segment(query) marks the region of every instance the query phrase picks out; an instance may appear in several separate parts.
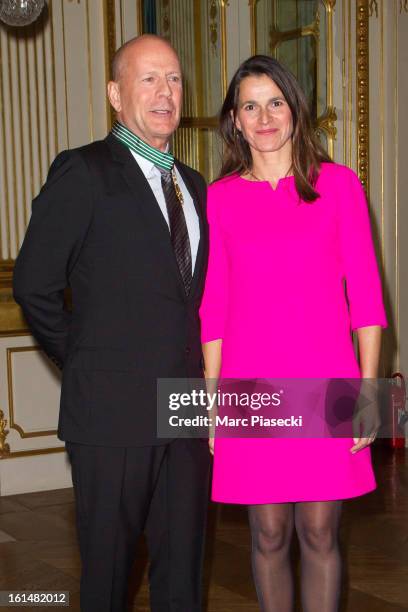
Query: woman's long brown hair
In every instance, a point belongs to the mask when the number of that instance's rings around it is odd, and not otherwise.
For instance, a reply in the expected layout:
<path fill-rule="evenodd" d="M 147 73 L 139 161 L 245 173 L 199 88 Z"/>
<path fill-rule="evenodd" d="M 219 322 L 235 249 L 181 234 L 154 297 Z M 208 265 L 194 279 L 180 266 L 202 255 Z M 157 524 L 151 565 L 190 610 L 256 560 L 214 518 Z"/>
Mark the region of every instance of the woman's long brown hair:
<path fill-rule="evenodd" d="M 249 145 L 241 133 L 235 126 L 235 118 L 238 110 L 239 90 L 241 81 L 248 76 L 260 76 L 265 75 L 272 79 L 281 91 L 291 111 L 293 123 L 292 146 L 292 170 L 295 180 L 296 188 L 300 198 L 306 202 L 312 202 L 319 197 L 315 187 L 322 162 L 332 162 L 331 158 L 324 149 L 313 129 L 309 108 L 306 98 L 299 84 L 293 74 L 275 59 L 264 55 L 255 55 L 243 62 L 234 75 L 228 89 L 220 114 L 220 132 L 225 145 L 224 150 L 222 167 L 218 179 L 237 173 L 247 172 L 252 169 L 252 158 Z"/>

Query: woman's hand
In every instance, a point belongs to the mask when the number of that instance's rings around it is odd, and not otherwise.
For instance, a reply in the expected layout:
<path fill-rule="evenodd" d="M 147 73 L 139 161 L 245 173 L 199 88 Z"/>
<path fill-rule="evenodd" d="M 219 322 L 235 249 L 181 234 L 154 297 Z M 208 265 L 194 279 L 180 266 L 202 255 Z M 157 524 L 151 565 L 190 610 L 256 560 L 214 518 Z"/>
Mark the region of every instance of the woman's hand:
<path fill-rule="evenodd" d="M 360 451 L 373 443 L 380 427 L 380 415 L 378 403 L 378 391 L 376 381 L 380 354 L 381 340 L 381 326 L 368 326 L 357 329 L 361 373 L 362 379 L 360 393 L 366 400 L 365 407 L 357 411 L 357 417 L 353 421 L 353 425 L 356 429 L 358 433 L 362 433 L 364 437 L 353 437 L 354 445 L 350 448 L 350 452 L 354 454 Z M 367 405 L 367 398 L 369 401 Z"/>
<path fill-rule="evenodd" d="M 370 437 L 366 438 L 353 438 L 354 444 L 355 445 L 350 448 L 350 453 L 354 454 L 360 451 L 370 445 L 375 440 L 376 436 L 376 434 L 372 434 Z"/>
<path fill-rule="evenodd" d="M 218 386 L 218 379 L 221 367 L 222 339 L 218 339 L 202 344 L 202 346 L 205 367 L 204 368 L 204 373 L 206 381 L 207 392 L 211 394 L 216 394 Z M 209 435 L 208 444 L 211 455 L 214 455 L 215 420 L 217 412 L 217 408 L 215 403 L 213 407 L 208 413 L 208 414 L 212 420 L 212 424 L 209 428 Z"/>

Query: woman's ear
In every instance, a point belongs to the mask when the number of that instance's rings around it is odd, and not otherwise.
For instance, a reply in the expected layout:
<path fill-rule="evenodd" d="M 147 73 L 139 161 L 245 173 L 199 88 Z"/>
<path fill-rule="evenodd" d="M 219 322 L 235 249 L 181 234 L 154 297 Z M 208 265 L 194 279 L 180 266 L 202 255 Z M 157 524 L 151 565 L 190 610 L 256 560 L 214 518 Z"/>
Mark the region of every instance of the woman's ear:
<path fill-rule="evenodd" d="M 230 112 L 231 118 L 235 128 L 240 131 L 241 131 L 241 125 L 239 120 L 237 116 L 236 116 L 234 120 L 234 114 L 232 109 Z"/>

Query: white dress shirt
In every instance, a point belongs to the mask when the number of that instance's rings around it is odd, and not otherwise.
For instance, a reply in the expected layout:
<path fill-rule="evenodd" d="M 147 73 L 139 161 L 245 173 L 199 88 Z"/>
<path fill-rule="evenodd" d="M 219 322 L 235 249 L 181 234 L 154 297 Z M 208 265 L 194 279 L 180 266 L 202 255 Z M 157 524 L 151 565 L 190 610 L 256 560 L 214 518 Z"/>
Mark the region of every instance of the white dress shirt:
<path fill-rule="evenodd" d="M 175 166 L 176 177 L 183 196 L 184 202 L 183 207 L 191 249 L 192 265 L 192 272 L 194 273 L 195 266 L 200 236 L 199 219 L 191 196 L 180 174 Z M 140 155 L 129 149 L 138 164 L 149 184 L 155 196 L 157 203 L 169 227 L 169 221 L 166 204 L 161 182 L 161 176 L 160 172 L 153 163 Z"/>

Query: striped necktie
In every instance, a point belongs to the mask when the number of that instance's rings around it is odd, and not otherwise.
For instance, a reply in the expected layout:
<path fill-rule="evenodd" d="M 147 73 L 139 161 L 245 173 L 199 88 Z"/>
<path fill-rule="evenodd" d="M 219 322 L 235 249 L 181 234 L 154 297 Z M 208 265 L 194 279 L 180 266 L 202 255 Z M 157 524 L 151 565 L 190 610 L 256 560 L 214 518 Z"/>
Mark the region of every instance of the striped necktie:
<path fill-rule="evenodd" d="M 168 171 L 158 167 L 161 175 L 161 182 L 166 204 L 169 220 L 171 240 L 177 262 L 187 295 L 190 291 L 192 278 L 192 262 L 190 242 L 183 207 L 182 195 L 179 187 L 175 179 L 174 170 Z"/>

